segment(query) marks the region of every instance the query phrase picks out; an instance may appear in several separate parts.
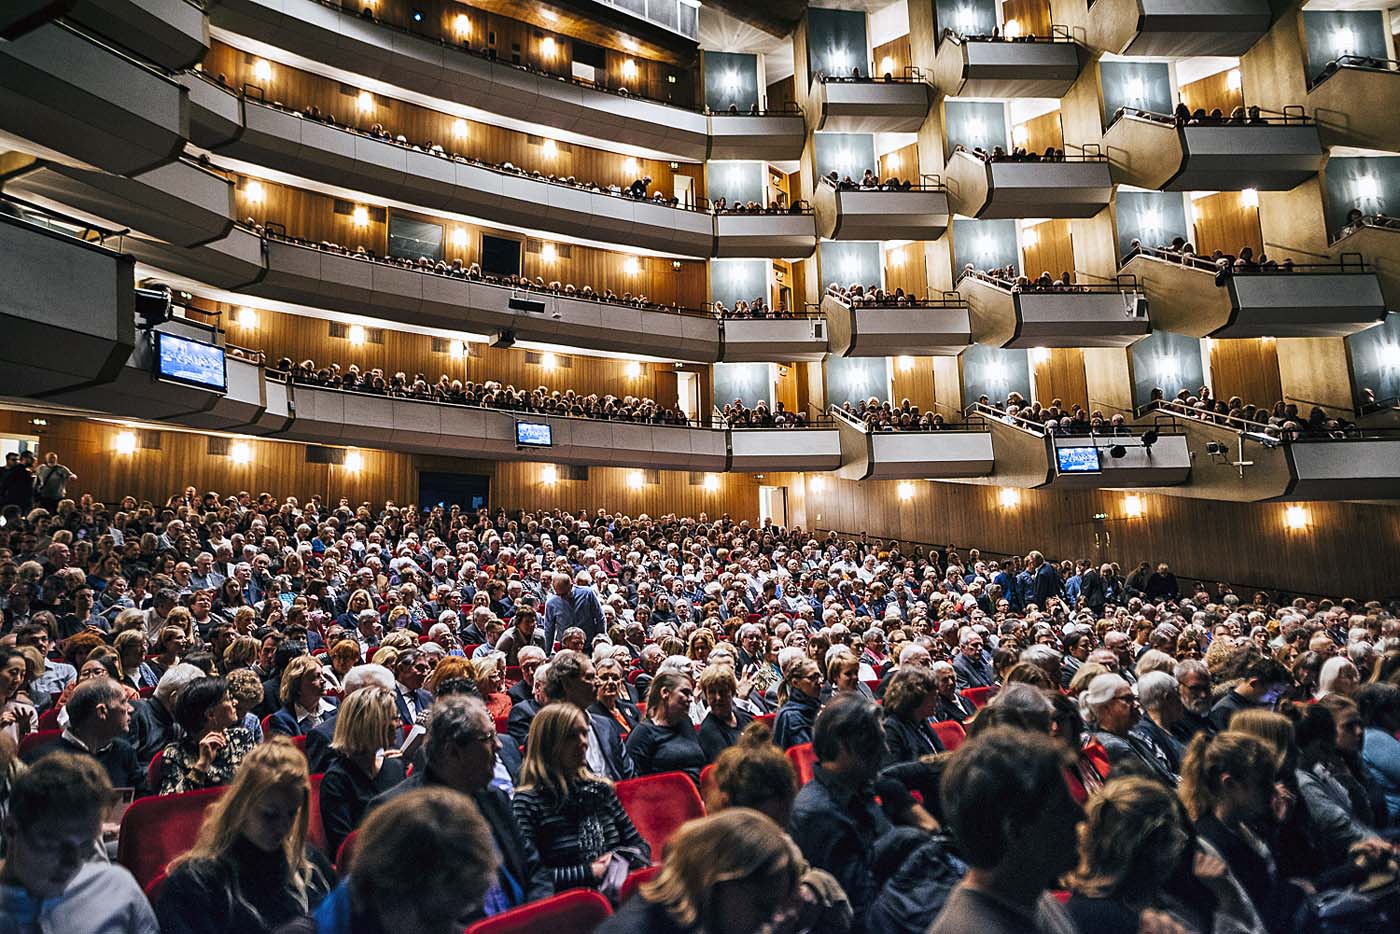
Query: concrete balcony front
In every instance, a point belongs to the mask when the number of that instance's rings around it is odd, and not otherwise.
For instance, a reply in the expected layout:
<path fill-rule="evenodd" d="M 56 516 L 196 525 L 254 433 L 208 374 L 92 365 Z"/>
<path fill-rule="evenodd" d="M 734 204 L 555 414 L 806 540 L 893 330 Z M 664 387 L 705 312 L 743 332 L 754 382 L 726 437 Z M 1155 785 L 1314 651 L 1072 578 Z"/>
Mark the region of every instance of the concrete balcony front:
<path fill-rule="evenodd" d="M 729 429 L 729 470 L 743 472 L 822 471 L 834 471 L 841 466 L 841 449 L 839 433 L 835 426 L 798 429 Z"/>
<path fill-rule="evenodd" d="M 171 71 L 180 71 L 191 67 L 204 58 L 210 45 L 208 20 L 201 5 L 186 0 L 69 0 L 65 17 L 97 35 L 109 40 L 139 57 Z"/>
<path fill-rule="evenodd" d="M 827 322 L 823 318 L 803 315 L 789 318 L 725 318 L 719 322 L 720 345 L 719 360 L 726 362 L 768 362 L 782 360 L 814 362 L 825 356 L 828 346 Z"/>
<path fill-rule="evenodd" d="M 1400 126 L 1392 117 L 1400 108 L 1400 63 L 1388 60 L 1374 67 L 1353 56 L 1342 56 L 1336 70 L 1315 82 L 1308 91 L 1306 105 L 1308 112 L 1318 123 L 1323 144 L 1329 147 L 1344 146 L 1392 152 L 1400 151 Z"/>
<path fill-rule="evenodd" d="M 1104 52 L 1132 56 L 1188 57 L 1199 56 L 1239 56 L 1250 49 L 1268 30 L 1272 21 L 1271 0 L 1091 0 L 1087 14 L 1085 40 L 1090 47 Z"/>
<path fill-rule="evenodd" d="M 82 239 L 83 225 L 63 226 L 38 213 L 22 217 L 0 212 L 0 275 L 5 283 L 5 298 L 0 303 L 0 325 L 6 337 L 0 343 L 0 395 L 32 396 L 111 380 L 121 369 L 135 346 L 134 311 L 135 302 L 134 261 L 131 257 Z"/>
<path fill-rule="evenodd" d="M 941 186 L 923 185 L 906 190 L 884 190 L 873 188 L 843 189 L 823 178 L 813 192 L 818 234 L 825 239 L 866 241 L 879 240 L 937 240 L 949 226 L 950 214 L 948 192 Z"/>
<path fill-rule="evenodd" d="M 1325 158 L 1316 123 L 1301 117 L 1266 118 L 1266 122 L 1247 124 L 1210 124 L 1177 126 L 1172 116 L 1139 111 L 1123 111 L 1105 133 L 1104 146 L 1109 158 L 1114 182 L 1150 189 L 1179 191 L 1290 190 L 1318 173 Z"/>
<path fill-rule="evenodd" d="M 762 258 L 805 259 L 815 252 L 817 243 L 816 218 L 812 212 L 800 213 L 747 214 L 737 213 L 718 213 L 714 215 L 714 231 L 712 255 L 721 258 Z"/>
<path fill-rule="evenodd" d="M 1066 37 L 1037 37 L 1036 41 L 1012 41 L 982 37 L 962 37 L 954 35 L 944 37 L 937 50 L 934 68 L 934 84 L 944 95 L 952 97 L 1021 98 L 1063 98 L 1077 79 L 1088 56 L 1084 49 Z"/>
<path fill-rule="evenodd" d="M 1089 218 L 1108 206 L 1112 197 L 1113 185 L 1108 161 L 1100 156 L 1061 162 L 990 162 L 964 151 L 957 151 L 948 162 L 945 177 L 950 206 L 954 214 L 985 219 L 1029 218 Z"/>
<path fill-rule="evenodd" d="M 1358 256 L 1364 258 L 1366 263 L 1376 274 L 1387 309 L 1400 308 L 1400 228 L 1387 221 L 1378 223 L 1371 217 L 1365 222 L 1330 244 L 1328 248 L 1328 256 L 1334 263 L 1351 262 Z"/>
<path fill-rule="evenodd" d="M 0 125 L 7 131 L 84 164 L 122 175 L 135 175 L 174 161 L 182 153 L 189 130 L 188 101 L 181 85 L 148 66 L 61 23 L 51 21 L 8 42 L 0 42 Z"/>
<path fill-rule="evenodd" d="M 470 107 L 505 119 L 552 127 L 586 139 L 599 148 L 633 147 L 687 161 L 702 162 L 709 153 L 709 121 L 704 113 L 632 95 L 617 93 L 527 69 L 482 54 L 482 39 L 474 37 L 472 49 L 458 47 L 359 17 L 360 3 L 337 9 L 313 0 L 221 0 L 209 10 L 212 25 L 318 62 L 338 67 L 350 62 L 356 74 L 413 93 Z"/>
<path fill-rule="evenodd" d="M 1010 282 L 977 273 L 963 275 L 956 288 L 968 302 L 971 312 L 972 337 L 975 342 L 1005 348 L 1066 347 L 1125 347 L 1151 332 L 1152 325 L 1147 318 L 1135 314 L 1134 284 L 1125 281 L 1120 285 L 1077 286 L 1075 291 L 1016 291 Z"/>
<path fill-rule="evenodd" d="M 1179 402 L 1161 402 L 1151 414 L 1153 426 L 1167 424 L 1186 438 L 1192 461 L 1191 482 L 1159 492 L 1202 499 L 1253 502 L 1272 500 L 1325 501 L 1349 500 L 1372 501 L 1400 498 L 1400 433 L 1393 429 L 1360 431 L 1341 438 L 1305 438 L 1286 440 L 1268 436 L 1262 425 L 1218 417 L 1208 420 L 1192 416 Z"/>
<path fill-rule="evenodd" d="M 958 292 L 948 292 L 935 298 L 923 299 L 918 307 L 878 306 L 863 305 L 854 307 L 830 292 L 823 296 L 821 309 L 828 325 L 830 354 L 848 357 L 928 356 L 957 356 L 972 342 L 969 307 Z"/>
<path fill-rule="evenodd" d="M 870 432 L 864 424 L 847 416 L 837 407 L 831 407 L 840 436 L 841 466 L 836 475 L 843 479 L 899 480 L 904 479 L 963 479 L 988 475 L 994 469 L 991 437 L 985 427 L 977 423 L 951 425 L 940 431 L 922 432 Z"/>
<path fill-rule="evenodd" d="M 806 140 L 806 119 L 799 109 L 788 111 L 775 111 L 758 114 L 739 114 L 713 113 L 708 116 L 709 149 L 707 158 L 713 160 L 755 160 L 771 162 L 793 161 L 800 159 Z"/>
<path fill-rule="evenodd" d="M 847 133 L 916 133 L 926 118 L 934 102 L 935 89 L 919 75 L 892 79 L 829 77 L 819 75 L 812 79 L 808 120 L 813 130 Z"/>
<path fill-rule="evenodd" d="M 1132 256 L 1121 270 L 1138 278 L 1147 296 L 1154 327 L 1195 337 L 1238 338 L 1267 337 L 1341 337 L 1372 326 L 1386 315 L 1386 307 L 1375 273 L 1358 265 L 1297 266 L 1293 272 L 1240 272 L 1230 276 L 1223 285 L 1216 285 L 1216 270 L 1204 260 L 1183 263 L 1167 254 L 1151 250 Z"/>

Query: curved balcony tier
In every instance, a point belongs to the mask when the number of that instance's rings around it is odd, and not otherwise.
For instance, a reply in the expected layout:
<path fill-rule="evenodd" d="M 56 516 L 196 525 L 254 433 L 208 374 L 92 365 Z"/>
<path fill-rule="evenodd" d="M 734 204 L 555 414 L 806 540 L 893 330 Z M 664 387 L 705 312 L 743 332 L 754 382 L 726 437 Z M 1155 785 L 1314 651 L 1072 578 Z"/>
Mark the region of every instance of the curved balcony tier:
<path fill-rule="evenodd" d="M 1353 261 L 1347 265 L 1296 266 L 1293 272 L 1237 272 L 1218 285 L 1216 270 L 1208 261 L 1191 259 L 1183 263 L 1179 255 L 1150 250 L 1133 255 L 1121 269 L 1141 281 L 1155 327 L 1195 337 L 1238 338 L 1267 337 L 1342 337 L 1373 325 L 1387 314 L 1376 273 Z"/>
<path fill-rule="evenodd" d="M 947 292 L 938 297 L 923 300 L 918 307 L 854 306 L 831 292 L 823 296 L 821 310 L 828 325 L 830 353 L 848 357 L 923 356 L 957 356 L 972 342 L 969 306 L 958 292 Z"/>
<path fill-rule="evenodd" d="M 174 161 L 183 151 L 189 132 L 189 111 L 185 88 L 152 68 L 60 22 L 50 22 L 0 45 L 0 127 L 82 163 L 121 175 L 139 174 Z"/>
<path fill-rule="evenodd" d="M 890 79 L 831 77 L 819 75 L 813 79 L 810 90 L 810 121 L 814 130 L 848 133 L 906 133 L 917 132 L 926 119 L 934 101 L 935 89 L 912 69 L 907 77 Z"/>
<path fill-rule="evenodd" d="M 841 466 L 841 446 L 838 430 L 833 426 L 801 429 L 729 429 L 729 469 L 735 471 L 834 471 Z"/>
<path fill-rule="evenodd" d="M 1319 173 L 1325 157 L 1316 124 L 1302 117 L 1264 118 L 1263 122 L 1177 125 L 1171 116 L 1139 111 L 1122 112 L 1105 133 L 1104 146 L 1109 158 L 1114 181 L 1146 189 L 1180 191 L 1289 190 Z"/>
<path fill-rule="evenodd" d="M 910 431 L 874 432 L 833 405 L 832 410 L 840 436 L 841 466 L 836 475 L 844 479 L 959 479 L 988 475 L 994 470 L 991 437 L 984 426 L 976 423 L 962 423 L 946 426 L 944 430 L 924 432 Z"/>
<path fill-rule="evenodd" d="M 1196 56 L 1240 56 L 1251 48 L 1268 30 L 1272 21 L 1271 0 L 1091 0 L 1088 8 L 1085 39 L 1090 47 L 1109 53 L 1133 56 L 1189 57 Z"/>
<path fill-rule="evenodd" d="M 708 116 L 709 144 L 707 158 L 713 160 L 755 160 L 771 162 L 799 160 L 806 143 L 807 130 L 805 116 L 798 109 L 751 114 L 714 113 Z"/>
<path fill-rule="evenodd" d="M 1091 218 L 1109 205 L 1114 185 L 1107 160 L 1100 157 L 1059 162 L 991 162 L 964 151 L 959 151 L 947 162 L 946 183 L 951 210 L 958 215 L 987 219 L 1030 218 Z"/>
<path fill-rule="evenodd" d="M 815 215 L 809 211 L 802 213 L 767 213 L 759 214 L 715 213 L 714 220 L 713 256 L 723 258 L 768 258 L 803 259 L 811 256 L 816 250 L 817 240 Z"/>
<path fill-rule="evenodd" d="M 185 70 L 202 61 L 210 46 L 208 19 L 202 5 L 191 0 L 68 0 L 66 18 L 144 59 L 171 71 Z"/>
<path fill-rule="evenodd" d="M 1400 61 L 1382 61 L 1354 56 L 1341 56 L 1336 68 L 1326 73 L 1310 86 L 1305 107 L 1318 124 L 1322 142 L 1329 147 L 1345 146 L 1389 152 L 1400 151 L 1400 126 L 1393 117 L 1400 108 Z"/>
<path fill-rule="evenodd" d="M 1088 57 L 1086 51 L 1066 35 L 1052 39 L 1039 37 L 1034 41 L 1013 41 L 980 37 L 946 36 L 938 46 L 934 68 L 934 83 L 943 94 L 952 97 L 1019 98 L 1063 98 L 1077 79 Z"/>
<path fill-rule="evenodd" d="M 1012 283 L 978 273 L 967 273 L 958 281 L 957 288 L 970 305 L 973 341 L 991 346 L 1015 348 L 1055 347 L 1125 347 L 1149 333 L 1153 326 L 1145 316 L 1138 314 L 1135 283 L 1127 281 L 1114 285 L 1076 286 L 1066 291 L 1016 290 Z"/>
<path fill-rule="evenodd" d="M 818 361 L 824 357 L 828 349 L 827 321 L 820 317 L 797 316 L 788 318 L 726 318 L 720 321 L 720 343 L 718 359 L 724 362 Z"/>
<path fill-rule="evenodd" d="M 1332 261 L 1339 264 L 1358 256 L 1363 257 L 1367 265 L 1375 271 L 1387 309 L 1400 308 L 1400 226 L 1392 226 L 1393 221 L 1369 218 L 1329 245 L 1328 254 Z"/>
<path fill-rule="evenodd" d="M 912 187 L 908 190 L 886 190 L 874 188 L 841 188 L 824 178 L 816 187 L 814 199 L 818 233 L 825 239 L 871 241 L 894 240 L 935 240 L 942 236 L 949 224 L 949 200 L 947 192 L 940 186 L 932 185 Z"/>

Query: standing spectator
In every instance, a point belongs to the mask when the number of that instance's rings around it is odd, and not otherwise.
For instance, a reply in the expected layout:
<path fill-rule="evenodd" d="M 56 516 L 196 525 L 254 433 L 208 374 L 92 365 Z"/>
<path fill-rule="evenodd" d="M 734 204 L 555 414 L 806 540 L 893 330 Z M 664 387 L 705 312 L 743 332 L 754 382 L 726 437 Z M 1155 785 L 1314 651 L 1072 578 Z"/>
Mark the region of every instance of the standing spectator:
<path fill-rule="evenodd" d="M 66 495 L 66 488 L 68 481 L 77 479 L 77 475 L 60 463 L 57 452 L 50 451 L 45 456 L 44 464 L 35 471 L 34 479 L 36 496 L 39 506 L 53 513 L 57 511 L 58 504 Z"/>
<path fill-rule="evenodd" d="M 1175 574 L 1169 570 L 1169 565 L 1165 562 L 1160 562 L 1155 571 L 1147 579 L 1144 590 L 1146 596 L 1150 599 L 1155 600 L 1168 599 L 1175 600 L 1179 594 L 1179 586 Z"/>
<path fill-rule="evenodd" d="M 585 645 L 591 645 L 593 638 L 606 632 L 603 610 L 597 594 L 591 587 L 575 585 L 568 573 L 556 572 L 551 579 L 552 594 L 546 602 L 544 643 L 547 650 L 551 649 L 556 640 L 562 642 L 565 629 L 578 628 L 582 630 Z"/>
<path fill-rule="evenodd" d="M 13 505 L 17 508 L 21 516 L 27 515 L 33 507 L 35 491 L 35 476 L 34 471 L 35 457 L 33 451 L 26 450 L 19 453 L 17 457 L 7 454 L 5 469 L 0 474 L 0 510 Z"/>

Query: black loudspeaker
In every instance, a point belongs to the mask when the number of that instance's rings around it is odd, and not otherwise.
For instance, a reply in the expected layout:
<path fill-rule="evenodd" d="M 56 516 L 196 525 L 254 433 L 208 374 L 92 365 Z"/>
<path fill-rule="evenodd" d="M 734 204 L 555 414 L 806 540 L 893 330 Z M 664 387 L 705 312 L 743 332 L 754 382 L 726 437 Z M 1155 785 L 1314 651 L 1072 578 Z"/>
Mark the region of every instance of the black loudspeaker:
<path fill-rule="evenodd" d="M 139 287 L 134 290 L 134 306 L 136 314 L 150 325 L 166 322 L 171 316 L 171 292 L 167 287 Z"/>
<path fill-rule="evenodd" d="M 516 335 L 514 330 L 510 329 L 506 329 L 496 333 L 490 342 L 490 346 L 498 348 L 508 348 L 514 345 L 516 341 Z"/>
<path fill-rule="evenodd" d="M 511 310 L 517 311 L 541 313 L 545 311 L 545 302 L 541 300 L 535 299 L 511 297 L 508 301 L 508 306 Z"/>

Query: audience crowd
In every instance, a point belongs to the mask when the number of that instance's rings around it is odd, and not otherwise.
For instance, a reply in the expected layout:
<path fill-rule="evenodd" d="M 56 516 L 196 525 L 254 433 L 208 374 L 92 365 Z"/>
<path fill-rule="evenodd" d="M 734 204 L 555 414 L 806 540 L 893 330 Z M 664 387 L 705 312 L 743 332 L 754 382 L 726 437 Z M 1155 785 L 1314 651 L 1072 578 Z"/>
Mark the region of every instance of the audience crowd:
<path fill-rule="evenodd" d="M 898 191 L 910 191 L 913 187 L 913 182 L 893 177 L 881 181 L 874 171 L 867 168 L 858 182 L 849 175 L 842 176 L 834 169 L 822 179 L 840 191 L 861 190 Z"/>
<path fill-rule="evenodd" d="M 1209 387 L 1201 386 L 1194 390 L 1183 388 L 1169 401 L 1161 388 L 1153 388 L 1149 399 L 1171 413 L 1208 421 L 1283 440 L 1342 438 L 1357 433 L 1356 424 L 1339 416 L 1331 415 L 1320 406 L 1313 405 L 1305 417 L 1296 403 L 1277 400 L 1271 406 L 1246 403 L 1237 395 L 1225 400 L 1214 397 Z"/>
<path fill-rule="evenodd" d="M 828 286 L 827 293 L 854 308 L 867 307 L 930 307 L 939 304 L 932 300 L 907 293 L 901 286 L 889 291 L 878 285 L 863 285 L 856 283 L 844 286 L 834 282 Z"/>
<path fill-rule="evenodd" d="M 1063 271 L 1057 279 L 1047 270 L 1033 280 L 1019 272 L 1014 265 L 1010 265 L 983 270 L 977 270 L 973 264 L 965 264 L 959 279 L 970 277 L 984 280 L 1013 293 L 1032 292 L 1089 292 L 1089 287 L 1075 283 L 1070 271 Z"/>
<path fill-rule="evenodd" d="M 600 932 L 921 931 L 1061 932 L 1394 930 L 1400 806 L 1400 620 L 1392 603 L 1235 593 L 1228 585 L 1190 586 L 1167 565 L 1049 561 L 1038 550 L 1007 559 L 709 517 L 428 509 L 185 489 L 161 503 L 61 493 L 50 510 L 6 482 L 0 538 L 0 813 L 3 922 L 22 932 L 418 931 L 441 934 L 570 888 L 593 888 L 619 907 Z M 151 897 L 100 846 L 113 787 L 140 797 L 223 788 Z M 663 847 L 653 845 L 619 783 L 664 773 L 703 790 L 705 808 Z M 620 881 L 652 863 L 659 873 L 623 901 Z"/>
<path fill-rule="evenodd" d="M 847 401 L 840 406 L 840 410 L 854 420 L 865 424 L 869 431 L 937 431 L 946 428 L 943 415 L 930 412 L 923 412 L 906 397 L 897 406 L 872 396 L 863 400 Z"/>

